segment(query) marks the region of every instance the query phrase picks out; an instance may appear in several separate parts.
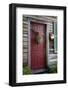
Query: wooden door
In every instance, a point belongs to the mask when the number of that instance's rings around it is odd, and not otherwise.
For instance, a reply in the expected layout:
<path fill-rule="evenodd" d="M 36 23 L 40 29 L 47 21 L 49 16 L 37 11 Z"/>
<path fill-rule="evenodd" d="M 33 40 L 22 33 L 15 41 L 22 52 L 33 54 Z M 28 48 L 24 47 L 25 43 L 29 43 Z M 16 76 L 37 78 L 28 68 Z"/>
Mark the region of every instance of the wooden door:
<path fill-rule="evenodd" d="M 31 67 L 33 70 L 43 69 L 46 68 L 47 65 L 47 63 L 46 63 L 46 25 L 45 24 L 35 23 L 35 22 L 31 22 L 30 38 L 32 39 L 30 40 L 31 42 L 30 42 L 30 45 L 31 45 Z M 42 38 L 42 41 L 40 43 L 38 42 L 39 39 Z M 40 36 L 39 38 L 38 36 Z M 38 37 L 38 38 L 37 37 Z"/>

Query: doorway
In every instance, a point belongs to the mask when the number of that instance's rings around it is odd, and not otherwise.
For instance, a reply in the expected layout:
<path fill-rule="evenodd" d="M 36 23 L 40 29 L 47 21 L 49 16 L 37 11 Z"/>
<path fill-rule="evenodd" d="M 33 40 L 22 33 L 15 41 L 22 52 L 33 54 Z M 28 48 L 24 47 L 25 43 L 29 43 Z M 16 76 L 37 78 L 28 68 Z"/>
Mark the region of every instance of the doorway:
<path fill-rule="evenodd" d="M 36 69 L 36 71 L 39 70 L 37 71 L 44 70 L 47 68 L 47 64 L 46 51 L 46 31 L 47 33 L 46 26 L 48 25 L 44 24 L 35 22 L 31 22 L 30 25 L 30 44 L 31 48 L 30 52 L 31 62 L 31 69 L 35 71 Z"/>

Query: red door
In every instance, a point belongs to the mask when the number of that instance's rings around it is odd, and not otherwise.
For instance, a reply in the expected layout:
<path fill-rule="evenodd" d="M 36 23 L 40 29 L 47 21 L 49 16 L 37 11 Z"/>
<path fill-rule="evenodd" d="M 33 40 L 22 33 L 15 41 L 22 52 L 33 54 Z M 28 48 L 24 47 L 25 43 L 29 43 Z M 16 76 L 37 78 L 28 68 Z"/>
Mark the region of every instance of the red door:
<path fill-rule="evenodd" d="M 46 66 L 46 25 L 38 23 L 32 22 L 31 23 L 31 28 L 30 32 L 31 38 L 31 66 L 32 70 L 35 70 L 42 69 L 46 68 L 47 64 Z M 40 41 L 40 39 L 41 39 L 41 40 Z"/>

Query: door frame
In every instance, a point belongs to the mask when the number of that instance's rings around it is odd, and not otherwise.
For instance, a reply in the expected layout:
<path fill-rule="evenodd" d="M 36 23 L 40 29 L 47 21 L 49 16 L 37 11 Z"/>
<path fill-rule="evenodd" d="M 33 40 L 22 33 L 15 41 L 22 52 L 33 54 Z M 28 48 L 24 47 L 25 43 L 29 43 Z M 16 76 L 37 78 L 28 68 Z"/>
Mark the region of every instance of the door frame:
<path fill-rule="evenodd" d="M 49 22 L 40 20 L 39 21 L 35 19 L 31 18 L 28 18 L 28 65 L 31 69 L 31 56 L 30 58 L 31 54 L 31 45 L 30 44 L 31 40 L 30 42 L 31 38 L 30 35 L 31 37 L 30 32 L 30 26 L 31 24 L 29 23 L 34 22 L 44 24 L 48 25 L 46 27 L 47 30 L 46 35 L 46 58 L 47 62 L 46 60 L 47 64 L 47 68 L 49 64 L 49 57 L 48 59 L 49 53 L 49 27 L 48 29 L 49 25 L 53 22 Z"/>

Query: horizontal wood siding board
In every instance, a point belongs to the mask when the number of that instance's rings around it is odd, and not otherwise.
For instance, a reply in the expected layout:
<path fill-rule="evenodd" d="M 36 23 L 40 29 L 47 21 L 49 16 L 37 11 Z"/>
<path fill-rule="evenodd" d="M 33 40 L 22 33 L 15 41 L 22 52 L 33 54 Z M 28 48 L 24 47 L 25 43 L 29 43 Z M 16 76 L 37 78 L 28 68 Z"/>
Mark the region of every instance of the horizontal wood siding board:
<path fill-rule="evenodd" d="M 23 25 L 24 24 L 28 25 L 28 22 L 27 21 L 23 21 Z"/>
<path fill-rule="evenodd" d="M 28 39 L 23 39 L 23 42 L 28 42 Z"/>
<path fill-rule="evenodd" d="M 26 31 L 24 31 L 23 34 L 28 34 L 28 32 Z"/>
<path fill-rule="evenodd" d="M 24 29 L 27 28 L 28 30 L 28 25 L 24 25 L 23 27 Z"/>
<path fill-rule="evenodd" d="M 28 32 L 28 29 L 27 28 L 23 28 L 23 32 L 26 31 L 24 32 Z"/>
<path fill-rule="evenodd" d="M 23 16 L 23 21 L 27 21 L 28 17 Z"/>
<path fill-rule="evenodd" d="M 23 46 L 23 49 L 28 49 L 28 46 L 24 47 L 26 46 Z"/>

